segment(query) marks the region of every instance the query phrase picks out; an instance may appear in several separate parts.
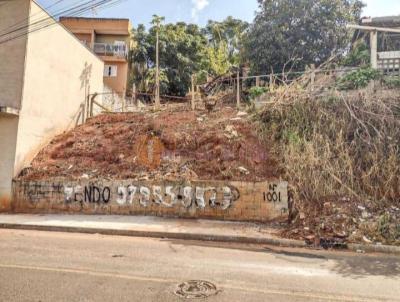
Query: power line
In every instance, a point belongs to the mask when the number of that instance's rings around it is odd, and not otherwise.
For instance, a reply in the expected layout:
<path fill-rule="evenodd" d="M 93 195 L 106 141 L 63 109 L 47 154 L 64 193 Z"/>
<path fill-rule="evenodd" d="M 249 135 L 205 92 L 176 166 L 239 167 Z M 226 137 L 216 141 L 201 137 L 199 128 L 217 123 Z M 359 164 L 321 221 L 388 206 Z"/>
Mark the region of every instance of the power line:
<path fill-rule="evenodd" d="M 63 14 L 67 14 L 69 13 L 74 14 L 74 11 L 78 11 L 81 9 L 85 9 L 89 5 L 95 5 L 93 2 L 97 1 L 95 0 L 91 0 L 89 1 L 84 3 L 76 6 L 75 7 L 71 7 L 67 9 L 63 9 L 62 11 L 59 11 L 52 16 L 48 14 L 45 12 L 47 16 L 37 21 L 30 23 L 27 24 L 10 31 L 4 34 L 0 35 L 0 37 L 2 37 L 28 28 L 34 26 L 39 25 L 44 22 L 50 20 L 56 21 L 53 19 L 56 19 L 58 15 Z M 101 0 L 102 2 L 108 0 Z M 113 0 L 109 0 L 107 1 L 111 1 Z M 29 21 L 30 17 L 28 17 Z"/>
<path fill-rule="evenodd" d="M 129 0 L 120 0 L 114 3 L 107 4 L 101 7 L 99 10 L 109 9 L 110 8 L 115 7 L 115 6 L 120 4 L 120 3 L 128 1 Z"/>
<path fill-rule="evenodd" d="M 58 11 L 54 16 L 48 15 L 47 17 L 35 22 L 11 31 L 7 33 L 0 35 L 0 38 L 8 36 L 13 33 L 16 35 L 0 40 L 0 45 L 22 37 L 34 32 L 47 28 L 53 25 L 58 23 L 56 18 L 62 15 L 68 15 L 73 17 L 80 16 L 86 13 L 86 12 L 95 8 L 102 8 L 107 5 L 109 6 L 117 4 L 124 0 L 101 0 L 96 2 L 96 0 L 91 0 L 82 4 L 72 7 L 67 8 L 61 11 Z"/>
<path fill-rule="evenodd" d="M 0 33 L 4 33 L 7 30 L 9 30 L 21 25 L 26 24 L 26 22 L 28 22 L 30 18 L 32 18 L 35 16 L 39 15 L 42 12 L 39 12 L 29 17 L 22 19 L 13 25 L 12 25 L 1 30 Z M 52 8 L 64 1 L 66 0 L 59 0 L 54 3 L 44 8 L 45 11 L 48 11 Z"/>

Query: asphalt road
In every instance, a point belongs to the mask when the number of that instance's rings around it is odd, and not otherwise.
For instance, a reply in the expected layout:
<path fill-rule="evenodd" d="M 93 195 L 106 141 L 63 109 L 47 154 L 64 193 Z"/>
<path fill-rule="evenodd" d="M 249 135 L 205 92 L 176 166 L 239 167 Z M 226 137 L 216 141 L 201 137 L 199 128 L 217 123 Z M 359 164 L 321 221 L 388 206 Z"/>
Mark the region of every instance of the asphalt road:
<path fill-rule="evenodd" d="M 173 293 L 181 282 L 192 280 L 202 280 L 209 281 L 217 287 L 217 294 L 202 301 L 243 301 L 248 302 L 289 301 L 400 301 L 400 258 L 395 256 L 354 254 L 345 252 L 335 253 L 319 251 L 284 249 L 252 245 L 237 245 L 108 236 L 28 231 L 0 230 L 0 302 L 24 301 L 35 302 L 66 301 L 71 302 L 108 301 L 186 301 Z M 196 292 L 196 287 L 188 287 L 189 292 Z"/>

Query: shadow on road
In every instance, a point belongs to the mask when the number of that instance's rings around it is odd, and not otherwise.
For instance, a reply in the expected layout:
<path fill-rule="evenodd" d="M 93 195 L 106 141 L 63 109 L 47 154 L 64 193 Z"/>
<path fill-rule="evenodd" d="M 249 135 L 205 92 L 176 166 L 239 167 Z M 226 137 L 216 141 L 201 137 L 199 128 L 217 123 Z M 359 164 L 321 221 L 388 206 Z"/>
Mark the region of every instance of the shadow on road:
<path fill-rule="evenodd" d="M 205 247 L 227 249 L 232 249 L 251 252 L 264 253 L 280 256 L 288 261 L 292 258 L 294 262 L 301 262 L 301 259 L 330 262 L 334 265 L 329 265 L 329 269 L 333 272 L 342 276 L 354 279 L 360 279 L 372 276 L 381 276 L 389 278 L 400 277 L 400 258 L 393 255 L 377 254 L 379 255 L 358 254 L 341 251 L 322 251 L 272 247 L 267 247 L 264 245 L 239 244 L 208 242 L 171 240 L 163 240 L 168 242 L 172 245 L 200 246 Z"/>
<path fill-rule="evenodd" d="M 281 255 L 289 257 L 298 257 L 310 259 L 316 259 L 325 260 L 328 258 L 327 257 L 317 254 L 311 253 L 294 251 L 280 250 L 274 250 L 266 247 L 263 249 L 270 253 L 274 254 Z"/>
<path fill-rule="evenodd" d="M 364 256 L 352 256 L 341 258 L 336 258 L 336 264 L 333 271 L 346 277 L 357 279 L 363 278 L 369 276 L 400 277 L 400 259 L 399 257 L 383 255 L 375 256 L 362 255 Z"/>

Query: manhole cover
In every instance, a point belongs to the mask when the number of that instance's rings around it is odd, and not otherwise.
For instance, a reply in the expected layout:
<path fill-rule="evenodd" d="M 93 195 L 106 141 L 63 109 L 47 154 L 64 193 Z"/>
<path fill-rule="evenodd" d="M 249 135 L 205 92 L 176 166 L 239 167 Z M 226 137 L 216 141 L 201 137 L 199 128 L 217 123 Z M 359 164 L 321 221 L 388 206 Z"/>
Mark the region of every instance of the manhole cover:
<path fill-rule="evenodd" d="M 188 281 L 183 283 L 179 285 L 175 291 L 176 295 L 182 298 L 191 299 L 203 299 L 218 294 L 218 292 L 217 287 L 213 284 L 207 281 L 195 280 L 191 280 L 193 281 Z"/>

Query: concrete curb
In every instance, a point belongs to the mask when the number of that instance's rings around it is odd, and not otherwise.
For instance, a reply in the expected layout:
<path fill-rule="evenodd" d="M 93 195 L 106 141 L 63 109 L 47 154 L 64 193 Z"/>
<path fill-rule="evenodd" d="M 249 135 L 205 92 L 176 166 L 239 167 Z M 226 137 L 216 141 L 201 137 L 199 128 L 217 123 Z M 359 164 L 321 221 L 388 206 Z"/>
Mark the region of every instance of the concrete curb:
<path fill-rule="evenodd" d="M 276 238 L 264 238 L 240 236 L 218 235 L 204 234 L 188 233 L 166 232 L 145 231 L 129 230 L 106 229 L 96 228 L 74 227 L 54 226 L 32 225 L 18 224 L 0 223 L 0 229 L 29 230 L 41 231 L 60 232 L 74 233 L 95 234 L 121 236 L 157 238 L 161 238 L 183 240 L 208 241 L 219 242 L 244 243 L 249 244 L 264 244 L 284 247 L 303 248 L 307 246 L 305 242 L 302 241 Z"/>
<path fill-rule="evenodd" d="M 347 247 L 349 250 L 357 252 L 378 253 L 393 254 L 400 255 L 400 247 L 396 246 L 378 245 L 372 245 L 352 244 L 348 244 Z"/>
<path fill-rule="evenodd" d="M 145 231 L 129 230 L 107 229 L 95 228 L 75 227 L 53 226 L 34 225 L 16 224 L 0 223 L 0 229 L 29 230 L 41 231 L 74 233 L 95 234 L 119 236 L 150 238 L 160 238 L 182 240 L 207 241 L 215 242 L 234 243 L 257 244 L 263 244 L 283 247 L 296 248 L 308 248 L 312 246 L 306 244 L 304 241 L 278 238 L 264 238 L 239 236 L 217 235 L 189 233 L 165 232 Z M 344 251 L 348 250 L 356 252 L 379 253 L 400 255 L 400 247 L 395 246 L 377 245 L 347 244 L 346 248 L 340 250 Z"/>

